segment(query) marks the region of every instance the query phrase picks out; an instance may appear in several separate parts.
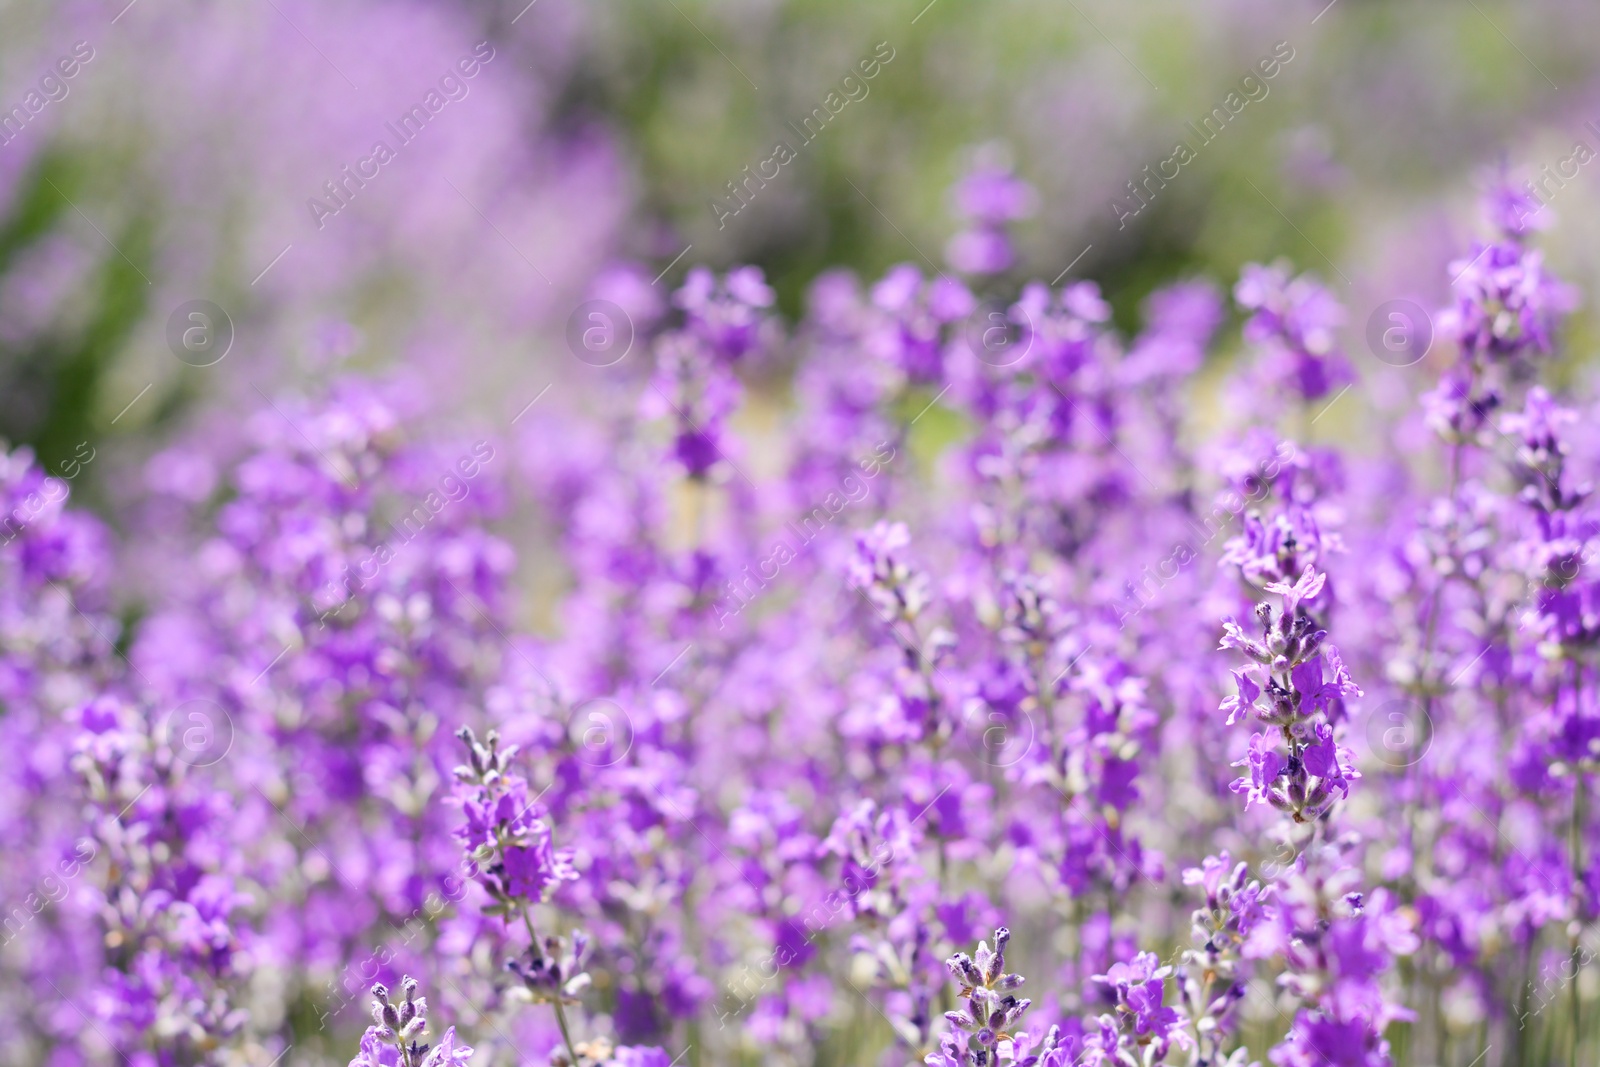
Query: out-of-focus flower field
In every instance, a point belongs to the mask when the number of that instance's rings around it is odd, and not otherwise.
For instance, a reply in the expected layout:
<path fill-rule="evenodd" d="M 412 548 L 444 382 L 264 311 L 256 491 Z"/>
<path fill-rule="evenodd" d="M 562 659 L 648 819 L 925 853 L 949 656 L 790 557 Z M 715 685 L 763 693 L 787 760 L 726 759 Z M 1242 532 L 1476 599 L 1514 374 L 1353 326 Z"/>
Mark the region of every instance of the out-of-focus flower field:
<path fill-rule="evenodd" d="M 836 0 L 0 0 L 0 1055 L 0 1063 L 47 1067 L 705 1067 L 736 1064 L 976 1067 L 1577 1067 L 1600 1062 L 1600 518 L 1595 299 L 1600 292 L 1600 14 L 1581 1 Z"/>

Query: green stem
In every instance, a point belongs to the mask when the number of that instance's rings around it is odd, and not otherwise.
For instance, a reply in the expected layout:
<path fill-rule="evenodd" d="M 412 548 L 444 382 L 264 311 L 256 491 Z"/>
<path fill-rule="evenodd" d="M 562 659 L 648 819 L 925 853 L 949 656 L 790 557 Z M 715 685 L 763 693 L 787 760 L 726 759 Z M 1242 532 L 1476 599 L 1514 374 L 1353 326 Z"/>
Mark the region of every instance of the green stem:
<path fill-rule="evenodd" d="M 1522 980 L 1518 994 L 1518 1027 L 1514 1058 L 1510 1067 L 1524 1067 L 1527 1062 L 1529 1045 L 1527 1038 L 1527 1022 L 1529 1001 L 1532 985 L 1532 952 L 1533 946 L 1531 942 L 1523 947 L 1522 972 Z"/>
<path fill-rule="evenodd" d="M 1572 868 L 1574 908 L 1570 949 L 1572 972 L 1570 981 L 1569 998 L 1572 1021 L 1572 1039 L 1569 1058 L 1570 1067 L 1577 1067 L 1582 1034 L 1581 1019 L 1581 994 L 1579 986 L 1579 973 L 1581 966 L 1580 935 L 1581 927 L 1578 915 L 1581 906 L 1582 864 L 1582 830 L 1585 819 L 1586 795 L 1586 777 L 1581 765 L 1575 768 L 1576 774 L 1570 844 Z"/>
<path fill-rule="evenodd" d="M 557 988 L 554 993 L 552 1002 L 556 1019 L 565 1045 L 574 1067 L 578 1067 L 580 1059 L 575 1050 L 561 1001 L 561 989 Z M 535 952 L 540 952 L 539 939 L 532 922 L 529 902 L 524 902 L 521 909 L 521 914 Z"/>

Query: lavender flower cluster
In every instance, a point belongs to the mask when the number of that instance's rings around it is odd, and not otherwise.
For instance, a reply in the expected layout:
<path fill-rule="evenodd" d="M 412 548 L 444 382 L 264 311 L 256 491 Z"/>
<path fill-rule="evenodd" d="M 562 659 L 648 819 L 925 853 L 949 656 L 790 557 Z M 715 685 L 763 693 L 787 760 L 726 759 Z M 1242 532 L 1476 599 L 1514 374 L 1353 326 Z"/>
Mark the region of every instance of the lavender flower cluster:
<path fill-rule="evenodd" d="M 1317 444 L 1307 433 L 1335 390 L 1356 381 L 1335 293 L 1284 264 L 1246 266 L 1232 296 L 1244 326 L 1219 419 L 1197 419 L 1196 379 L 1230 310 L 1210 282 L 1185 280 L 1150 297 L 1142 331 L 1124 338 L 1094 283 L 1032 284 L 996 305 L 1009 236 L 1033 194 L 991 158 L 957 192 L 969 228 L 954 244 L 960 277 L 899 265 L 870 286 L 841 271 L 816 279 L 804 322 L 786 327 L 760 271 L 692 269 L 672 305 L 635 321 L 651 357 L 611 365 L 598 411 L 545 404 L 502 440 L 432 430 L 426 397 L 397 380 L 345 378 L 310 402 L 279 397 L 246 423 L 235 448 L 181 439 L 149 462 L 147 489 L 111 529 L 21 449 L 0 458 L 0 743 L 16 757 L 0 782 L 2 1060 L 56 1067 L 323 1064 L 363 1067 L 863 1063 L 1036 1067 L 1594 1063 L 1600 1052 L 1600 972 L 1591 966 L 1600 899 L 1589 775 L 1600 769 L 1600 589 L 1588 567 L 1600 540 L 1592 402 L 1564 396 L 1549 373 L 1573 295 L 1547 272 L 1507 193 L 1496 194 L 1489 240 L 1462 252 L 1428 390 L 1365 450 Z M 435 493 L 471 450 L 472 492 Z M 782 414 L 751 400 L 782 389 Z"/>

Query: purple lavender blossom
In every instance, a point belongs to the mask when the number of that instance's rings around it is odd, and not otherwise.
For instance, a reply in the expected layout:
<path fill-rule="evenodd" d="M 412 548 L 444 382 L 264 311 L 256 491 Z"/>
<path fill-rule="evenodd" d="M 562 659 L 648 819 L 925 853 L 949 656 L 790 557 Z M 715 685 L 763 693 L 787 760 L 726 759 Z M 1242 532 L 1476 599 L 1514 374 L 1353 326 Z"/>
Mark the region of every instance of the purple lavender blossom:
<path fill-rule="evenodd" d="M 457 1042 L 454 1027 L 448 1028 L 435 1045 L 421 1040 L 429 1035 L 426 998 L 416 996 L 419 984 L 407 975 L 401 982 L 405 1000 L 391 1003 L 388 989 L 381 982 L 372 987 L 374 1024 L 362 1035 L 360 1052 L 350 1063 L 350 1067 L 466 1067 L 473 1053 L 473 1048 Z"/>
<path fill-rule="evenodd" d="M 610 378 L 604 399 L 528 408 L 511 441 L 458 437 L 456 409 L 404 377 L 337 379 L 271 400 L 230 428 L 178 426 L 101 499 L 111 523 L 83 511 L 74 457 L 0 456 L 0 735 L 14 759 L 0 782 L 1 1004 L 7 1062 L 165 1067 L 356 1049 L 359 1067 L 460 1067 L 478 1060 L 625 1067 L 883 1055 L 951 1067 L 1247 1066 L 1252 1052 L 1284 1067 L 1469 1061 L 1463 1034 L 1524 1054 L 1591 1052 L 1590 942 L 1600 911 L 1592 789 L 1600 758 L 1593 666 L 1600 640 L 1594 403 L 1579 374 L 1556 385 L 1564 295 L 1502 197 L 1494 242 L 1464 268 L 1439 386 L 1400 414 L 1376 409 L 1370 449 L 1289 443 L 1281 427 L 1342 379 L 1341 312 L 1328 290 L 1283 266 L 1247 268 L 1237 290 L 1252 358 L 1207 366 L 1219 291 L 1192 279 L 1151 297 L 1141 332 L 1125 339 L 1094 283 L 1026 284 L 1006 308 L 1021 358 L 978 360 L 962 323 L 977 303 L 964 284 L 901 265 L 875 281 L 833 272 L 812 287 L 808 317 L 786 329 L 758 272 L 689 270 L 673 322 L 648 270 L 622 269 L 595 282 L 652 333 L 652 374 Z M 1016 178 L 991 172 L 964 190 L 973 227 L 994 238 L 1023 211 Z M 1199 373 L 1256 402 L 1197 415 Z M 355 356 L 351 333 L 310 331 L 320 366 Z M 1282 1019 L 1247 1009 L 1250 984 L 1267 989 Z M 377 982 L 375 1026 L 349 1010 Z M 428 977 L 441 1035 L 409 974 Z"/>
<path fill-rule="evenodd" d="M 1352 373 L 1337 343 L 1337 332 L 1344 319 L 1344 311 L 1332 294 L 1308 273 L 1292 278 L 1288 262 L 1280 261 L 1270 265 L 1246 264 L 1233 293 L 1239 306 L 1252 313 L 1243 330 L 1246 340 L 1262 347 L 1263 370 L 1269 381 L 1284 381 L 1308 402 L 1321 398 L 1352 379 Z"/>
<path fill-rule="evenodd" d="M 953 211 L 965 222 L 966 228 L 952 237 L 944 250 L 946 261 L 958 272 L 970 275 L 990 275 L 1003 273 L 1013 265 L 1014 253 L 1006 229 L 1007 224 L 1033 215 L 1038 198 L 1031 185 L 1015 176 L 997 152 L 987 145 L 988 150 L 980 151 L 973 167 L 949 190 Z"/>

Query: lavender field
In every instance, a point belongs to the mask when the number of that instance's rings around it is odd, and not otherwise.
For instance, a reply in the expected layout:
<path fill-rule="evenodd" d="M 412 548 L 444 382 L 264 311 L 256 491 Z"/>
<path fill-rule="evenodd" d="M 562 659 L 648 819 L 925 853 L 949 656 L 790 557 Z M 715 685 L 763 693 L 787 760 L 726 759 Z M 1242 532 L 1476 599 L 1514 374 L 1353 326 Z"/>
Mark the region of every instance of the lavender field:
<path fill-rule="evenodd" d="M 1600 13 L 1578 0 L 1006 0 L 58 0 L 0 0 L 0 1061 L 25 1067 L 743 1067 L 1595 1067 L 1600 1057 L 1600 255 Z"/>

